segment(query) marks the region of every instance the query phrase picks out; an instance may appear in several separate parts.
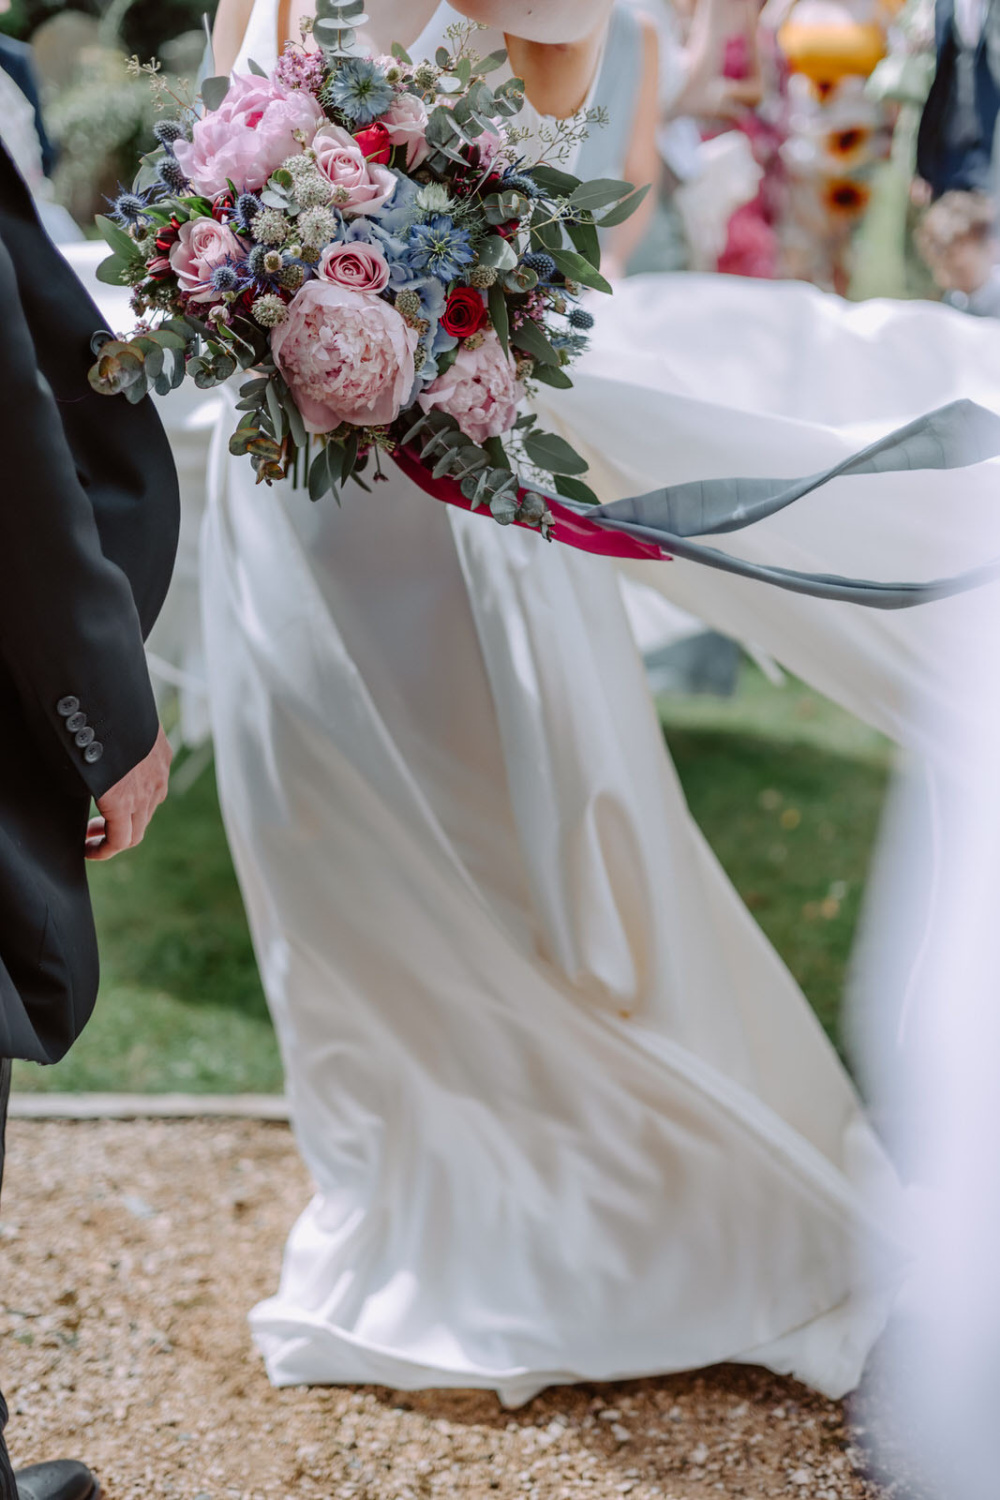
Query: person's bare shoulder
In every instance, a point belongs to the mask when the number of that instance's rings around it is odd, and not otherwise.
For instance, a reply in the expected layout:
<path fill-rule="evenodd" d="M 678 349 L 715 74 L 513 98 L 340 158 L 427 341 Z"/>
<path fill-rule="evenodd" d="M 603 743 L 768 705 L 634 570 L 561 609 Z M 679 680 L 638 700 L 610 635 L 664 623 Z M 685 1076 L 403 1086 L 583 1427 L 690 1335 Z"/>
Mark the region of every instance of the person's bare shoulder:
<path fill-rule="evenodd" d="M 253 5 L 253 0 L 219 0 L 213 32 L 214 63 L 217 74 L 222 75 L 230 72 L 238 54 L 245 35 Z"/>

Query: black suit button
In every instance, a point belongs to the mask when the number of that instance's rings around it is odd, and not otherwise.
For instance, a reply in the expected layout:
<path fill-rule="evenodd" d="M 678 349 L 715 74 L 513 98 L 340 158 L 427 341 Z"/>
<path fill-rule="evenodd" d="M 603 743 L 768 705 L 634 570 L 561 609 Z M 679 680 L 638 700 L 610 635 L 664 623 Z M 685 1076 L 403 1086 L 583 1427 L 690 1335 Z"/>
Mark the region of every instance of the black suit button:
<path fill-rule="evenodd" d="M 94 729 L 91 726 L 87 725 L 76 733 L 74 737 L 76 746 L 81 749 L 85 749 L 94 741 L 95 735 Z"/>
<path fill-rule="evenodd" d="M 86 746 L 83 753 L 83 757 L 86 763 L 93 764 L 100 760 L 103 754 L 103 746 L 101 742 L 95 740 Z"/>
<path fill-rule="evenodd" d="M 69 715 L 66 720 L 66 728 L 69 733 L 74 734 L 82 730 L 86 727 L 87 723 L 86 715 L 81 711 L 77 711 Z"/>
<path fill-rule="evenodd" d="M 79 698 L 70 695 L 62 698 L 57 704 L 57 713 L 62 717 L 67 718 L 76 713 L 80 706 Z"/>

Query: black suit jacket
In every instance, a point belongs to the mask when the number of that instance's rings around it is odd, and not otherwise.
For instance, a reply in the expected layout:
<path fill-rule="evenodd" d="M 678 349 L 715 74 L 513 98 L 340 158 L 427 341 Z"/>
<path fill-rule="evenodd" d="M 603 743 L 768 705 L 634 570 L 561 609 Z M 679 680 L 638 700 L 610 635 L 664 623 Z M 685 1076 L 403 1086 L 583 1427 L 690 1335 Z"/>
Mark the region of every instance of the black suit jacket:
<path fill-rule="evenodd" d="M 157 734 L 157 717 L 142 645 L 164 599 L 176 553 L 179 507 L 175 470 L 166 438 L 152 404 L 98 395 L 88 386 L 92 335 L 104 326 L 101 315 L 39 224 L 27 188 L 0 146 L 0 795 L 0 1056 L 55 1062 L 74 1041 L 92 1011 L 99 979 L 96 946 L 82 848 L 91 797 L 99 797 L 148 754 Z"/>
<path fill-rule="evenodd" d="M 935 17 L 937 68 L 920 123 L 917 146 L 917 171 L 930 185 L 935 199 L 950 190 L 994 191 L 993 145 L 1000 105 L 1000 0 L 989 0 L 981 40 L 970 62 L 971 97 L 963 104 L 959 65 L 960 44 L 956 35 L 954 0 L 936 0 Z"/>

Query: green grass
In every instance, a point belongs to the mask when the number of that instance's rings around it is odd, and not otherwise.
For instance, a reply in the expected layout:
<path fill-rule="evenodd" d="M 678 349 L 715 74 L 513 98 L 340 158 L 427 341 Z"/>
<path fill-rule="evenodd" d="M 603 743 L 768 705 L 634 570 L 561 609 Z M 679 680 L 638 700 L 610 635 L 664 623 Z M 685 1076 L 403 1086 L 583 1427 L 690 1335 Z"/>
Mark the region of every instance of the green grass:
<path fill-rule="evenodd" d="M 792 681 L 778 690 L 747 665 L 734 699 L 668 698 L 660 702 L 666 733 L 692 809 L 740 892 L 792 970 L 835 1040 L 841 990 L 891 757 L 885 740 Z M 281 1068 L 220 819 L 211 771 L 161 808 L 150 836 L 138 851 L 93 869 L 92 884 L 103 955 L 102 991 L 96 1016 L 66 1060 L 50 1070 L 17 1064 L 15 1086 L 22 1089 L 221 1092 L 281 1090 Z"/>

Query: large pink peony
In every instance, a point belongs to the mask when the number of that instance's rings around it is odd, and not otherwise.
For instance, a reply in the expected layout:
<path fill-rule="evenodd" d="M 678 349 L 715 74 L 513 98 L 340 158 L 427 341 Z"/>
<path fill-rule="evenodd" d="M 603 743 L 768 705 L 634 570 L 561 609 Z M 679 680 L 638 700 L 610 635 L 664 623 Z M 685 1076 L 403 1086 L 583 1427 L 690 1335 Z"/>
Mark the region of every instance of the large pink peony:
<path fill-rule="evenodd" d="M 414 382 L 414 353 L 419 337 L 389 303 L 369 293 L 362 293 L 325 281 L 309 281 L 290 302 L 287 318 L 273 331 L 271 343 L 274 360 L 289 386 L 309 432 L 328 433 L 344 422 L 357 426 L 386 424 L 394 421 Z"/>
<path fill-rule="evenodd" d="M 404 92 L 397 95 L 395 101 L 386 114 L 381 117 L 380 123 L 385 126 L 394 147 L 406 146 L 406 166 L 408 171 L 412 171 L 422 163 L 429 154 L 429 148 L 426 141 L 427 111 L 423 102 L 418 96 Z"/>
<path fill-rule="evenodd" d="M 232 232 L 212 218 L 198 217 L 182 224 L 177 237 L 169 252 L 169 263 L 177 277 L 181 289 L 195 302 L 214 302 L 221 299 L 211 286 L 212 273 L 218 267 L 243 256 L 244 252 Z"/>
<path fill-rule="evenodd" d="M 329 181 L 334 191 L 334 203 L 346 215 L 374 215 L 387 201 L 395 189 L 397 178 L 387 167 L 367 161 L 364 150 L 347 131 L 333 124 L 327 124 L 315 134 L 312 144 L 318 169 Z"/>
<path fill-rule="evenodd" d="M 174 148 L 176 158 L 198 192 L 210 197 L 225 191 L 229 178 L 240 191 L 258 191 L 286 158 L 303 150 L 294 132 L 303 132 L 308 143 L 325 118 L 317 101 L 310 93 L 255 76 L 235 75 L 222 104 L 194 124 L 192 142 L 179 141 Z"/>
<path fill-rule="evenodd" d="M 513 360 L 505 354 L 495 332 L 489 331 L 478 348 L 462 347 L 450 368 L 433 382 L 417 399 L 425 412 L 437 408 L 453 416 L 464 434 L 480 445 L 489 437 L 501 436 L 513 427 L 517 414 L 517 407 L 524 394 L 522 385 L 517 381 Z"/>

